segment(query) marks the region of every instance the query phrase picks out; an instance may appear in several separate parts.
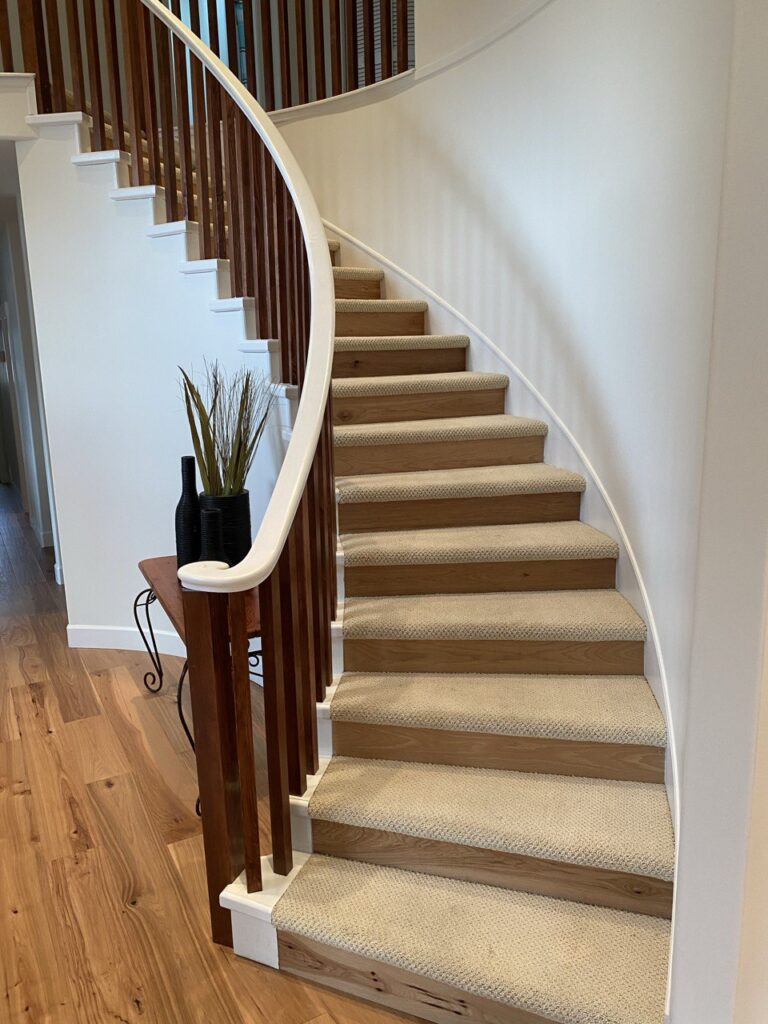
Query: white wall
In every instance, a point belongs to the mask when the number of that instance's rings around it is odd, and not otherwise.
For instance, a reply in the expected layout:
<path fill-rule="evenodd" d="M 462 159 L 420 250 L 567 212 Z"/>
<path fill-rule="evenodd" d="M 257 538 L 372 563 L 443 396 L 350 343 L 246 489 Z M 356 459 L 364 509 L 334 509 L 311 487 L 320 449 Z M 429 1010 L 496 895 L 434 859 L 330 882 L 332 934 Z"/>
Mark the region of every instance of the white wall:
<path fill-rule="evenodd" d="M 581 444 L 612 499 L 631 541 L 655 611 L 669 681 L 673 724 L 682 739 L 687 699 L 698 501 L 701 472 L 732 15 L 729 0 L 567 0 L 558 0 L 474 56 L 376 105 L 287 124 L 283 130 L 314 188 L 323 215 L 372 246 L 450 302 L 507 354 L 533 382 Z M 430 29 L 417 8 L 421 34 Z M 427 4 L 438 19 L 442 4 Z"/>
<path fill-rule="evenodd" d="M 218 296 L 212 274 L 185 276 L 178 272 L 185 255 L 182 237 L 148 238 L 154 217 L 150 200 L 115 203 L 109 196 L 116 184 L 113 166 L 74 167 L 70 162 L 75 150 L 73 127 L 44 128 L 40 140 L 18 143 L 18 157 L 66 590 L 70 642 L 87 646 L 132 647 L 138 643 L 130 609 L 142 582 L 136 565 L 140 559 L 174 552 L 174 511 L 180 492 L 179 457 L 192 451 L 180 392 L 178 364 L 201 370 L 205 359 L 233 366 L 247 359 L 237 350 L 245 335 L 240 315 L 211 313 L 209 303 Z M 254 526 L 258 525 L 283 449 L 282 433 L 276 427 L 266 436 L 250 480 Z M 174 649 L 172 636 L 162 638 L 167 649 Z"/>

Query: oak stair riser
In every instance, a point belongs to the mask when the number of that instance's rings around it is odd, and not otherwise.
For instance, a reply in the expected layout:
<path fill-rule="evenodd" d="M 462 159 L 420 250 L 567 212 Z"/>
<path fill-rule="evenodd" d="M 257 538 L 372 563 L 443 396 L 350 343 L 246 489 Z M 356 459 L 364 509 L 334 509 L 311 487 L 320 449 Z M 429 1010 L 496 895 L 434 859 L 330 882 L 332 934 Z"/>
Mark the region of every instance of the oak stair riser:
<path fill-rule="evenodd" d="M 408 640 L 366 638 L 344 640 L 344 670 L 366 672 L 471 672 L 482 666 L 483 671 L 489 673 L 608 675 L 644 675 L 644 642 L 628 640 L 606 641 L 545 641 L 461 639 L 446 640 L 438 639 Z"/>
<path fill-rule="evenodd" d="M 335 298 L 340 299 L 349 298 L 356 299 L 360 298 L 365 299 L 377 299 L 381 298 L 381 281 L 364 279 L 360 280 L 339 278 L 335 278 Z"/>
<path fill-rule="evenodd" d="M 383 445 L 336 446 L 334 453 L 335 473 L 339 476 L 397 472 L 462 468 L 485 466 L 535 463 L 543 461 L 545 437 L 536 435 L 530 436 L 476 440 L 439 441 Z"/>
<path fill-rule="evenodd" d="M 597 742 L 544 737 L 514 736 L 343 721 L 334 721 L 332 735 L 334 756 L 458 766 L 655 784 L 664 782 L 665 748 L 638 744 Z"/>
<path fill-rule="evenodd" d="M 519 494 L 485 497 L 423 499 L 404 501 L 353 503 L 341 503 L 338 507 L 340 533 L 370 532 L 447 527 L 459 527 L 576 520 L 580 518 L 581 492 L 561 492 L 534 494 Z"/>
<path fill-rule="evenodd" d="M 345 351 L 336 352 L 333 363 L 333 378 L 385 376 L 393 376 L 450 372 L 460 372 L 466 370 L 466 348 L 447 348 L 445 349 L 425 349 Z"/>
<path fill-rule="evenodd" d="M 502 414 L 505 408 L 505 389 L 477 391 L 460 391 L 381 396 L 343 397 L 333 399 L 333 425 L 342 425 L 454 417 Z"/>
<path fill-rule="evenodd" d="M 318 819 L 312 819 L 312 839 L 314 852 L 331 856 L 528 892 L 667 919 L 671 918 L 673 887 L 671 882 L 634 874 L 446 842 L 389 831 L 362 827 Z"/>
<path fill-rule="evenodd" d="M 336 336 L 343 337 L 421 335 L 425 334 L 425 315 L 424 311 L 394 310 L 383 310 L 379 311 L 336 311 Z"/>
<path fill-rule="evenodd" d="M 551 560 L 474 562 L 356 566 L 344 568 L 345 592 L 347 596 L 386 596 L 449 593 L 461 593 L 609 589 L 615 586 L 616 563 L 614 559 Z"/>

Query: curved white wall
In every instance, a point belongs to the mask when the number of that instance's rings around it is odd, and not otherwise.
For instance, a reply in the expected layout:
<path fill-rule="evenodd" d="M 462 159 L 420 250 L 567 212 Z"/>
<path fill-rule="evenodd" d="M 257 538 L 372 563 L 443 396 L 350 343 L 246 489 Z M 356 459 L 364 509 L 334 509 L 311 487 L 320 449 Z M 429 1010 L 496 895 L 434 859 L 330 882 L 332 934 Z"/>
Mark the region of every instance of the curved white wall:
<path fill-rule="evenodd" d="M 308 176 L 324 215 L 408 271 L 459 310 L 497 344 L 539 389 L 583 447 L 613 501 L 637 555 L 658 624 L 670 687 L 672 717 L 679 741 L 685 724 L 700 487 L 731 33 L 731 4 L 718 0 L 647 3 L 637 0 L 555 0 L 513 32 L 444 72 L 419 80 L 411 88 L 376 105 L 284 125 L 283 131 Z M 421 10 L 420 33 L 430 30 Z M 437 18 L 442 5 L 427 3 Z"/>

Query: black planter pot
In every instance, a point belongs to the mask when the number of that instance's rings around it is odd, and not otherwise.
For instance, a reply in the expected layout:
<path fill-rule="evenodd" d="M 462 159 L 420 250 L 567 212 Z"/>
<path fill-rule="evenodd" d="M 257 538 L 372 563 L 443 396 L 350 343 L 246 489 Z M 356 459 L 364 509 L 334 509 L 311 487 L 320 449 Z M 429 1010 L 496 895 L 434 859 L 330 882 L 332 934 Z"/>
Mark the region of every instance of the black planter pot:
<path fill-rule="evenodd" d="M 190 563 L 196 562 L 199 558 L 201 549 L 201 533 L 200 508 L 196 484 L 196 475 L 195 460 L 193 456 L 186 456 L 181 458 L 182 492 L 175 514 L 175 531 L 177 562 L 179 568 Z"/>
<path fill-rule="evenodd" d="M 237 495 L 223 497 L 200 494 L 199 501 L 201 512 L 210 511 L 219 511 L 221 519 L 221 532 L 222 550 L 218 559 L 231 566 L 241 561 L 249 551 L 252 543 L 249 494 L 247 490 Z M 211 557 L 209 545 L 208 557 Z"/>

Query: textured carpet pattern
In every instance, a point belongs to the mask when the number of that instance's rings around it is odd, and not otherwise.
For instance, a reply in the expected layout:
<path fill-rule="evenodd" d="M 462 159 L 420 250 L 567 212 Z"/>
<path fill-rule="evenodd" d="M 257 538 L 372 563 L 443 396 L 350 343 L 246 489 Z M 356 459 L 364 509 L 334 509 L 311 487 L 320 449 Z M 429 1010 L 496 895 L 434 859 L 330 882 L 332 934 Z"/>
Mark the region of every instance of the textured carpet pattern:
<path fill-rule="evenodd" d="M 422 300 L 392 299 L 336 299 L 335 306 L 337 312 L 348 312 L 352 313 L 367 312 L 425 312 L 428 304 Z"/>
<path fill-rule="evenodd" d="M 335 338 L 335 352 L 358 351 L 387 351 L 467 348 L 469 344 L 469 338 L 464 335 L 434 335 L 364 336 L 348 336 Z"/>
<path fill-rule="evenodd" d="M 668 921 L 390 868 L 312 856 L 273 911 L 273 921 L 278 928 L 403 969 L 564 1024 L 662 1024 L 670 930 Z"/>
<path fill-rule="evenodd" d="M 573 492 L 582 493 L 585 489 L 585 480 L 581 475 L 542 463 L 427 471 L 341 477 L 336 480 L 339 503 L 355 503 L 466 498 L 488 498 L 514 495 Z"/>
<path fill-rule="evenodd" d="M 410 640 L 429 639 L 455 639 L 600 642 L 613 641 L 645 641 L 646 625 L 625 598 L 613 591 L 546 592 L 457 595 L 423 595 L 411 597 L 363 597 L 346 599 L 342 631 L 346 639 L 372 638 Z"/>
<path fill-rule="evenodd" d="M 359 424 L 334 428 L 334 444 L 338 447 L 489 440 L 547 435 L 547 425 L 542 421 L 498 414 L 485 416 Z"/>
<path fill-rule="evenodd" d="M 667 738 L 664 719 L 647 681 L 641 676 L 594 677 L 590 676 L 462 674 L 410 674 L 344 673 L 330 705 L 332 720 L 404 727 L 595 742 L 620 743 L 666 747 Z"/>
<path fill-rule="evenodd" d="M 332 391 L 334 397 L 366 397 L 491 390 L 505 390 L 508 385 L 508 377 L 504 374 L 471 372 L 441 373 L 359 378 L 341 378 L 334 381 Z"/>
<path fill-rule="evenodd" d="M 349 280 L 381 281 L 384 277 L 383 271 L 370 268 L 344 267 L 333 267 L 333 273 L 334 279 Z"/>
<path fill-rule="evenodd" d="M 664 786 L 637 783 L 440 765 L 334 757 L 310 800 L 309 816 L 338 823 L 549 860 L 671 880 L 674 872 L 674 847 L 671 820 Z"/>
<path fill-rule="evenodd" d="M 485 563 L 500 562 L 554 560 L 614 559 L 618 558 L 618 545 L 613 539 L 581 522 L 556 522 L 461 528 L 345 535 L 341 538 L 345 567 L 481 562 Z"/>

